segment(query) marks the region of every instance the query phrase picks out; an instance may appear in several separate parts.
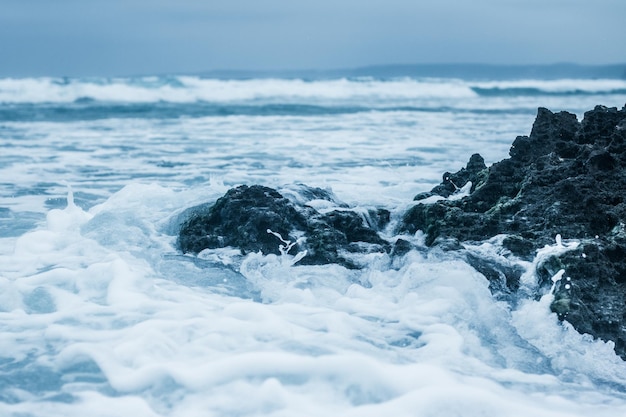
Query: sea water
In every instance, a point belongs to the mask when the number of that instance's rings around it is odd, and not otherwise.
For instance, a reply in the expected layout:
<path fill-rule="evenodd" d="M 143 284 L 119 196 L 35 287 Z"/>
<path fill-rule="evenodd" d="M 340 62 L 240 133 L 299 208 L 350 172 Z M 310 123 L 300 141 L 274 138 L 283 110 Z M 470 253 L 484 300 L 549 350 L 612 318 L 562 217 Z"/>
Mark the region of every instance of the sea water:
<path fill-rule="evenodd" d="M 424 247 L 422 233 L 405 237 L 419 248 L 396 260 L 384 254 L 363 255 L 361 270 L 348 270 L 338 265 L 298 266 L 292 253 L 282 255 L 242 254 L 233 248 L 202 252 L 199 256 L 184 255 L 175 248 L 178 225 L 186 207 L 214 201 L 233 186 L 260 184 L 295 193 L 299 183 L 328 189 L 356 211 L 380 206 L 392 211 L 392 225 L 382 233 L 393 241 L 393 225 L 412 202 L 413 196 L 439 183 L 444 172 L 460 170 L 475 151 L 483 155 L 488 165 L 506 157 L 515 136 L 529 134 L 538 106 L 581 114 L 598 104 L 621 107 L 626 103 L 626 80 L 483 80 L 395 78 L 269 79 L 214 79 L 190 76 L 157 77 L 0 79 L 0 416 L 388 416 L 626 416 L 626 363 L 614 354 L 613 344 L 580 335 L 548 310 L 552 294 L 503 300 L 491 295 L 486 278 L 453 253 Z M 525 267 L 522 285 L 531 292 L 537 285 L 532 262 L 523 262 L 503 252 L 496 238 L 468 249 Z M 566 236 L 540 251 L 535 260 L 576 246 Z"/>

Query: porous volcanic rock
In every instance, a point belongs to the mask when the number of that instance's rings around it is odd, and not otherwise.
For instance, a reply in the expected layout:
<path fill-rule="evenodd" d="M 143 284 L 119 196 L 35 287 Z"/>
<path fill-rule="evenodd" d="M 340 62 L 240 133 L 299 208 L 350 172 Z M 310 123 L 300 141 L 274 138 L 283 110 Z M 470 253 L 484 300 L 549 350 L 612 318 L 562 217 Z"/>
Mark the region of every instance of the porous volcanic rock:
<path fill-rule="evenodd" d="M 203 205 L 191 210 L 192 215 L 182 224 L 177 243 L 183 252 L 197 254 L 203 250 L 230 246 L 240 248 L 243 253 L 258 252 L 265 254 L 280 254 L 281 240 L 273 233 L 278 233 L 285 241 L 298 242 L 291 250 L 291 255 L 306 250 L 308 254 L 298 262 L 304 264 L 320 264 L 337 263 L 350 268 L 359 267 L 350 257 L 350 253 L 375 252 L 385 252 L 390 250 L 389 243 L 379 236 L 376 230 L 389 222 L 389 212 L 383 209 L 376 210 L 364 216 L 356 212 L 343 208 L 322 214 L 307 204 L 307 200 L 334 200 L 326 190 L 303 186 L 299 188 L 296 198 L 289 199 L 274 189 L 258 185 L 249 186 L 243 185 L 230 190 L 212 205 Z"/>
<path fill-rule="evenodd" d="M 596 106 L 579 122 L 574 114 L 566 112 L 554 113 L 547 109 L 540 108 L 529 136 L 518 136 L 510 149 L 510 157 L 486 168 L 479 154 L 473 155 L 466 167 L 454 174 L 446 173 L 441 184 L 430 192 L 416 195 L 417 203 L 406 212 L 399 227 L 399 233 L 413 233 L 421 229 L 426 235 L 426 243 L 431 246 L 452 239 L 461 242 L 486 240 L 500 234 L 507 235 L 502 245 L 520 258 L 531 259 L 539 248 L 554 243 L 557 233 L 565 239 L 578 239 L 581 243 L 578 249 L 547 260 L 537 270 L 544 287 L 551 285 L 550 278 L 561 269 L 565 270 L 565 277 L 556 288 L 552 309 L 560 318 L 569 322 L 580 332 L 615 342 L 617 353 L 626 359 L 626 109 Z M 491 280 L 504 274 L 477 259 L 468 259 Z M 498 285 L 513 292 L 519 287 L 519 274 L 509 274 Z M 473 181 L 468 195 L 458 199 L 450 198 L 468 181 Z M 433 195 L 444 197 L 436 202 L 418 202 Z"/>

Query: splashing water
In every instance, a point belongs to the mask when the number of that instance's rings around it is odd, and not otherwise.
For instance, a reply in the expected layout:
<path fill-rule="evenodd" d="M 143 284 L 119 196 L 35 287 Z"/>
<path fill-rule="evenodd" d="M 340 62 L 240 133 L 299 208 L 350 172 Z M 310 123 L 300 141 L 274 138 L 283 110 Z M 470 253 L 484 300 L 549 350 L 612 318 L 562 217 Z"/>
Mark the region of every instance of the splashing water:
<path fill-rule="evenodd" d="M 426 248 L 420 235 L 402 236 L 418 248 L 394 260 L 386 254 L 364 254 L 361 271 L 335 265 L 303 266 L 297 263 L 306 253 L 291 254 L 296 244 L 273 232 L 281 255 L 243 254 L 235 248 L 208 250 L 191 257 L 176 250 L 177 228 L 190 206 L 213 202 L 233 185 L 259 183 L 270 186 L 299 183 L 330 189 L 356 211 L 379 206 L 391 210 L 391 227 L 383 232 L 393 242 L 393 226 L 417 193 L 432 188 L 444 172 L 459 169 L 477 149 L 491 163 L 505 157 L 515 135 L 528 133 L 538 105 L 579 112 L 597 103 L 620 105 L 626 101 L 616 86 L 590 82 L 586 94 L 544 95 L 488 94 L 461 80 L 230 81 L 156 77 L 144 80 L 72 81 L 65 84 L 45 79 L 0 82 L 0 174 L 4 180 L 0 196 L 0 415 L 6 416 L 316 416 L 325 415 L 360 416 L 626 416 L 626 365 L 613 351 L 613 344 L 581 335 L 550 311 L 551 290 L 537 300 L 524 295 L 540 286 L 534 270 L 544 258 L 572 249 L 576 243 L 561 238 L 539 251 L 533 262 L 507 258 L 525 269 L 518 298 L 509 303 L 492 297 L 486 278 L 453 252 Z M 487 256 L 503 256 L 497 238 L 473 249 Z M 527 82 L 543 89 L 569 89 L 577 83 L 561 80 L 555 84 Z M 334 109 L 334 105 L 361 106 L 358 112 Z M 27 91 L 22 97 L 15 94 L 17 83 Z M 566 270 L 555 278 L 568 279 Z"/>

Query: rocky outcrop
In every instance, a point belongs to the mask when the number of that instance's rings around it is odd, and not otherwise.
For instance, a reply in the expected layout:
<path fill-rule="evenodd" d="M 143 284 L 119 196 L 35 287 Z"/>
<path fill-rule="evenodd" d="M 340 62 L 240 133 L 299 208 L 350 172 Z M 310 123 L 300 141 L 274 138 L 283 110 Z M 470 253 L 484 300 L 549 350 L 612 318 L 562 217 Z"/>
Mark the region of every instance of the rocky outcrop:
<path fill-rule="evenodd" d="M 414 206 L 403 215 L 396 232 L 400 234 L 412 234 L 420 230 L 426 234 L 426 245 L 455 250 L 488 279 L 492 293 L 513 300 L 519 296 L 522 266 L 504 259 L 486 258 L 468 249 L 467 242 L 479 242 L 502 235 L 502 245 L 513 256 L 527 260 L 533 259 L 538 249 L 555 242 L 555 236 L 581 241 L 577 248 L 549 258 L 536 267 L 541 287 L 537 293 L 524 295 L 538 298 L 552 286 L 552 276 L 564 270 L 564 279 L 556 283 L 551 309 L 560 319 L 569 321 L 578 331 L 615 342 L 616 353 L 626 358 L 626 110 L 599 106 L 586 114 L 580 123 L 574 114 L 565 112 L 555 113 L 540 107 L 530 135 L 517 137 L 510 150 L 510 157 L 487 167 L 479 154 L 472 155 L 466 167 L 455 173 L 444 173 L 442 182 L 429 192 L 418 194 Z M 181 227 L 178 242 L 181 251 L 196 254 L 206 249 L 233 246 L 245 253 L 260 251 L 265 254 L 308 253 L 297 261 L 301 264 L 337 263 L 350 268 L 360 268 L 356 255 L 369 252 L 388 253 L 393 257 L 402 256 L 414 248 L 409 241 L 401 238 L 391 245 L 377 233 L 390 222 L 390 213 L 384 209 L 356 212 L 343 205 L 328 191 L 304 186 L 282 191 L 256 185 L 233 188 L 214 203 L 191 209 Z"/>
<path fill-rule="evenodd" d="M 556 288 L 552 310 L 581 332 L 615 342 L 617 353 L 626 359 L 626 146 L 626 109 L 598 107 L 588 112 L 580 123 L 575 115 L 565 112 L 555 113 L 540 107 L 530 135 L 517 137 L 511 148 L 510 157 L 487 168 L 478 154 L 472 156 L 467 166 L 455 174 L 445 173 L 441 184 L 430 192 L 416 195 L 417 202 L 403 217 L 398 232 L 413 233 L 421 229 L 426 235 L 426 244 L 433 245 L 451 242 L 482 241 L 500 234 L 508 235 L 503 241 L 504 247 L 521 258 L 532 259 L 536 250 L 553 241 L 558 233 L 565 239 L 577 239 L 581 241 L 580 247 L 561 256 L 550 258 L 539 267 L 538 273 L 545 286 L 551 284 L 550 278 L 562 268 L 568 280 L 560 281 Z M 498 281 L 499 290 L 514 292 L 519 285 L 519 273 L 506 274 L 501 267 L 486 264 L 483 260 L 469 258 L 470 262 L 493 282 Z M 454 199 L 460 188 L 468 189 L 470 195 Z M 432 202 L 433 196 L 439 196 L 440 200 Z"/>
<path fill-rule="evenodd" d="M 359 267 L 349 254 L 368 252 L 389 252 L 389 244 L 375 231 L 389 222 L 389 212 L 381 209 L 362 214 L 349 210 L 341 205 L 329 192 L 321 189 L 302 186 L 289 199 L 274 189 L 258 185 L 250 186 L 243 185 L 230 190 L 212 205 L 204 205 L 191 210 L 191 214 L 181 227 L 177 244 L 183 252 L 198 253 L 203 250 L 231 246 L 240 248 L 243 253 L 260 252 L 267 254 L 281 254 L 281 245 L 286 249 L 284 241 L 295 243 L 290 249 L 290 253 L 295 254 L 306 250 L 307 255 L 298 262 L 302 264 L 320 264 L 337 263 L 350 268 Z M 323 214 L 307 203 L 316 200 L 325 200 L 340 207 Z"/>

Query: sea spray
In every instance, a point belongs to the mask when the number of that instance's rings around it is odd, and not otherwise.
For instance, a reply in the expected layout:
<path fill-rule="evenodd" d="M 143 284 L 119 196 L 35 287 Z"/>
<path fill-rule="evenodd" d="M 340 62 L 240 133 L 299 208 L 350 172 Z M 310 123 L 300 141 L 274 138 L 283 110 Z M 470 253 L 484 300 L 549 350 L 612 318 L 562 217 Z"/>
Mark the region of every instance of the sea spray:
<path fill-rule="evenodd" d="M 422 232 L 399 236 L 412 246 L 391 262 L 386 253 L 364 255 L 361 270 L 336 265 L 293 265 L 280 255 L 243 254 L 237 248 L 213 249 L 191 257 L 176 248 L 176 232 L 189 207 L 214 202 L 229 189 L 242 184 L 278 187 L 299 183 L 331 190 L 350 207 L 388 209 L 392 226 L 418 191 L 427 191 L 441 180 L 441 173 L 463 167 L 470 155 L 480 149 L 488 166 L 507 156 L 512 139 L 527 132 L 540 105 L 581 114 L 598 103 L 622 107 L 626 96 L 599 82 L 562 81 L 544 86 L 532 81 L 510 85 L 480 85 L 460 80 L 254 80 L 238 82 L 177 77 L 102 80 L 62 79 L 2 80 L 0 176 L 5 179 L 0 192 L 0 415 L 54 417 L 127 415 L 144 416 L 324 415 L 603 416 L 626 415 L 624 364 L 610 344 L 580 334 L 551 312 L 547 300 L 520 297 L 517 304 L 493 297 L 487 279 L 461 257 L 440 248 L 428 249 Z M 510 264 L 532 269 L 536 261 L 508 257 Z M 72 184 L 74 207 L 67 207 L 68 183 Z M 317 201 L 312 205 L 322 212 L 335 206 Z M 488 241 L 479 250 L 504 251 Z M 540 278 L 530 274 L 525 280 L 531 288 Z M 572 241 L 565 234 L 561 242 L 566 248 Z M 516 88 L 540 88 L 530 94 Z M 478 86 L 500 91 L 479 92 Z"/>

